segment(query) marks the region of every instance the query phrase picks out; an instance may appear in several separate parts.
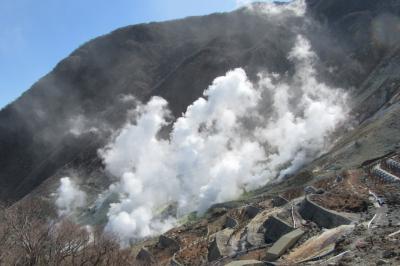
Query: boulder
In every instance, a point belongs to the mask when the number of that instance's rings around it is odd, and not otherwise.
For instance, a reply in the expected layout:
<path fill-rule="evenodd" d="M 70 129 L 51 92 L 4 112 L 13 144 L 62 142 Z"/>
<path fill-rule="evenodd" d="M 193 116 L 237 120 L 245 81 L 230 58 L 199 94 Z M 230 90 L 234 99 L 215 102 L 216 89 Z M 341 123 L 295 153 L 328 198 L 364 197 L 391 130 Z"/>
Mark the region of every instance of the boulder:
<path fill-rule="evenodd" d="M 275 216 L 280 210 L 265 210 L 252 219 L 246 227 L 244 231 L 246 236 L 245 238 L 248 245 L 254 247 L 258 247 L 266 244 L 267 243 L 272 243 L 279 239 L 283 235 L 293 230 L 291 226 L 277 217 Z"/>
<path fill-rule="evenodd" d="M 207 235 L 212 235 L 226 228 L 235 228 L 238 224 L 238 222 L 234 219 L 226 214 L 222 216 L 207 224 L 207 231 L 208 231 Z"/>
<path fill-rule="evenodd" d="M 276 242 L 274 244 L 271 248 L 267 251 L 266 260 L 270 261 L 274 261 L 280 257 L 289 249 L 303 236 L 304 232 L 300 229 L 296 229 L 284 235 Z"/>
<path fill-rule="evenodd" d="M 230 255 L 234 252 L 234 249 L 230 243 L 231 237 L 234 231 L 234 230 L 230 228 L 227 228 L 223 230 L 216 233 L 215 236 L 208 249 L 208 260 L 209 262 L 214 261 L 220 258 Z"/>
<path fill-rule="evenodd" d="M 136 257 L 136 261 L 141 264 L 144 265 L 153 265 L 155 264 L 155 260 L 152 254 L 144 247 L 139 251 L 139 252 Z"/>
<path fill-rule="evenodd" d="M 267 219 L 271 216 L 277 212 L 275 211 L 265 210 L 252 219 L 245 228 L 244 232 L 245 236 L 246 245 L 249 245 L 255 247 L 260 246 L 265 244 L 265 239 L 264 232 L 265 234 L 265 229 L 263 225 Z"/>
<path fill-rule="evenodd" d="M 343 225 L 336 228 L 331 229 L 327 230 L 321 234 L 312 238 L 308 240 L 293 251 L 285 258 L 285 262 L 289 265 L 296 265 L 299 263 L 308 261 L 323 257 L 327 255 L 332 253 L 335 249 L 335 245 L 338 240 L 344 237 L 353 231 L 355 225 Z"/>
<path fill-rule="evenodd" d="M 164 235 L 162 235 L 159 237 L 158 246 L 163 249 L 167 249 L 171 251 L 171 253 L 174 253 L 180 250 L 180 248 L 179 243 L 175 240 L 171 238 Z"/>

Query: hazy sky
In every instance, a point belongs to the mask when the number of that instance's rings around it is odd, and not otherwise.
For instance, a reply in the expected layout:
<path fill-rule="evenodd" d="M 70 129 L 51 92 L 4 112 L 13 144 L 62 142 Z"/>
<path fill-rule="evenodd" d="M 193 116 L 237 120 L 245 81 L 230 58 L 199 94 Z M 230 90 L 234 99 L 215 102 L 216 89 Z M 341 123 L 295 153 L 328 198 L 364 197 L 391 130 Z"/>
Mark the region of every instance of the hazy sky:
<path fill-rule="evenodd" d="M 47 73 L 62 59 L 83 43 L 95 37 L 109 32 L 119 27 L 143 22 L 160 21 L 194 15 L 200 15 L 215 12 L 230 11 L 236 8 L 238 0 L 100 0 L 0 0 L 0 109 L 15 99 L 41 77 Z"/>

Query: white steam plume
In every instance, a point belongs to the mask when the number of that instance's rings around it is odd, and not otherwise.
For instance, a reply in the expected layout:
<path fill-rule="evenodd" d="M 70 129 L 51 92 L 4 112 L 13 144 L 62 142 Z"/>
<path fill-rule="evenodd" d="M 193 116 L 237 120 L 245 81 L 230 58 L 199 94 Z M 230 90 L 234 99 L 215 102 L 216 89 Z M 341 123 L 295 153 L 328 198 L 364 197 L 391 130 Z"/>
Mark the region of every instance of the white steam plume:
<path fill-rule="evenodd" d="M 292 173 L 305 163 L 324 152 L 329 147 L 329 138 L 337 126 L 347 118 L 346 95 L 342 90 L 330 87 L 317 81 L 313 65 L 316 58 L 307 40 L 300 36 L 288 57 L 295 64 L 295 73 L 293 77 L 282 77 L 277 74 L 265 73 L 260 75 L 260 81 L 256 84 L 250 83 L 244 70 L 239 68 L 229 72 L 225 76 L 216 78 L 211 86 L 204 92 L 204 96 L 195 101 L 182 116 L 174 122 L 172 131 L 168 140 L 160 139 L 156 136 L 166 124 L 170 115 L 166 101 L 159 97 L 154 97 L 137 111 L 139 115 L 136 124 L 128 123 L 111 144 L 100 152 L 109 171 L 121 179 L 110 187 L 110 192 L 119 194 L 119 201 L 111 205 L 107 229 L 117 233 L 124 241 L 161 233 L 175 224 L 175 219 L 192 211 L 204 212 L 211 204 L 234 199 L 245 191 L 264 185 L 273 179 Z M 177 216 L 166 218 L 159 215 L 161 209 L 171 203 L 177 204 Z M 260 112 L 269 101 L 271 110 L 268 114 Z M 256 124 L 255 128 L 246 127 L 248 120 Z"/>
<path fill-rule="evenodd" d="M 86 196 L 85 192 L 81 191 L 78 186 L 70 177 L 65 177 L 60 179 L 60 185 L 57 190 L 56 206 L 58 207 L 58 211 L 60 216 L 68 215 L 73 215 L 77 209 L 85 206 L 86 202 Z"/>
<path fill-rule="evenodd" d="M 267 1 L 245 0 L 236 0 L 236 5 L 240 7 L 244 6 L 250 10 L 262 13 L 264 15 L 276 16 L 281 15 L 284 13 L 290 13 L 290 15 L 299 16 L 305 16 L 307 6 L 305 0 L 282 1 L 281 3 L 275 3 L 275 1 Z M 257 4 L 252 4 L 255 3 Z"/>
<path fill-rule="evenodd" d="M 347 95 L 343 90 L 330 88 L 326 85 L 317 81 L 314 66 L 316 56 L 312 51 L 309 43 L 303 36 L 298 36 L 296 45 L 292 50 L 288 58 L 295 63 L 296 71 L 290 82 L 282 82 L 280 76 L 276 74 L 263 74 L 261 81 L 261 86 L 273 95 L 273 114 L 266 126 L 257 129 L 258 139 L 269 145 L 270 149 L 276 151 L 268 155 L 267 169 L 280 169 L 289 162 L 289 166 L 281 171 L 279 177 L 292 173 L 304 164 L 322 153 L 328 148 L 330 135 L 341 122 L 345 121 L 348 111 L 346 104 Z"/>

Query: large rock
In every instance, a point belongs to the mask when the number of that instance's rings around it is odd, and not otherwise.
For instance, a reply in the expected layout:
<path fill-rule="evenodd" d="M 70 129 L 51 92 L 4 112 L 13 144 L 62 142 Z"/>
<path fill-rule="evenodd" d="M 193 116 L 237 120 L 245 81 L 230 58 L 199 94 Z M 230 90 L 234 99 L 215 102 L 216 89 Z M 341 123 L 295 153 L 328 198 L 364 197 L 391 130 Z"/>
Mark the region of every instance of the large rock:
<path fill-rule="evenodd" d="M 214 238 L 209 247 L 208 252 L 208 261 L 214 261 L 221 258 L 226 256 L 231 255 L 234 253 L 234 248 L 231 244 L 231 237 L 234 231 L 234 230 L 230 228 L 227 228 L 223 230 L 216 233 Z"/>
<path fill-rule="evenodd" d="M 283 235 L 289 232 L 294 229 L 290 225 L 278 218 L 276 215 L 279 211 L 278 209 L 271 211 L 267 210 L 260 213 L 255 217 L 252 220 L 246 227 L 245 230 L 247 244 L 251 246 L 256 247 L 264 245 L 267 243 L 272 243 L 279 239 Z"/>
<path fill-rule="evenodd" d="M 277 259 L 281 256 L 289 249 L 303 236 L 304 232 L 300 229 L 296 229 L 291 232 L 284 235 L 267 251 L 266 260 L 271 261 L 273 261 Z"/>
<path fill-rule="evenodd" d="M 225 214 L 219 218 L 209 223 L 207 226 L 208 233 L 206 234 L 210 235 L 214 234 L 226 228 L 235 228 L 238 224 L 238 222 L 233 218 Z"/>
<path fill-rule="evenodd" d="M 295 265 L 298 263 L 307 261 L 311 260 L 315 258 L 321 257 L 332 252 L 335 248 L 335 244 L 338 240 L 352 232 L 354 225 L 344 225 L 336 228 L 331 229 L 327 230 L 321 234 L 312 238 L 308 240 L 288 255 L 285 261 L 288 265 Z"/>
<path fill-rule="evenodd" d="M 265 230 L 264 226 L 263 226 L 266 220 L 271 216 L 277 213 L 276 209 L 272 211 L 268 210 L 266 210 L 260 213 L 249 222 L 244 231 L 246 244 L 255 247 L 260 246 L 265 244 L 265 235 L 264 237 Z"/>
<path fill-rule="evenodd" d="M 168 249 L 171 253 L 175 253 L 175 252 L 179 251 L 180 247 L 178 242 L 175 240 L 171 238 L 164 235 L 161 235 L 159 238 L 158 246 L 163 249 Z"/>
<path fill-rule="evenodd" d="M 155 263 L 155 259 L 151 253 L 144 247 L 139 251 L 139 252 L 136 257 L 136 261 L 141 265 L 154 265 Z"/>

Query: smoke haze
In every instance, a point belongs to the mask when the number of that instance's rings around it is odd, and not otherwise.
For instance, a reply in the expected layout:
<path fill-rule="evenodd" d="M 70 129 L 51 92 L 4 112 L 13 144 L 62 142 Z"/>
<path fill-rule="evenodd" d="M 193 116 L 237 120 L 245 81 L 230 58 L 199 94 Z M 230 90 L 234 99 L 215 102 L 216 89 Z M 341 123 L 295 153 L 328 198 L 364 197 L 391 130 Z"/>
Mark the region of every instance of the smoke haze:
<path fill-rule="evenodd" d="M 281 15 L 284 13 L 290 13 L 290 15 L 300 16 L 304 16 L 307 6 L 305 0 L 295 0 L 288 3 L 280 4 L 273 1 L 264 1 L 242 0 L 237 0 L 236 2 L 237 6 L 244 6 L 252 11 L 260 12 L 264 15 L 269 15 L 274 16 Z M 256 5 L 252 5 L 255 1 Z M 262 5 L 258 5 L 261 1 Z"/>

